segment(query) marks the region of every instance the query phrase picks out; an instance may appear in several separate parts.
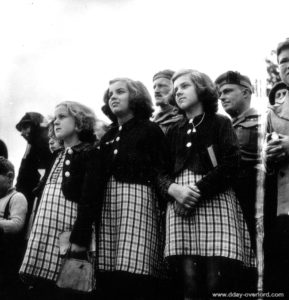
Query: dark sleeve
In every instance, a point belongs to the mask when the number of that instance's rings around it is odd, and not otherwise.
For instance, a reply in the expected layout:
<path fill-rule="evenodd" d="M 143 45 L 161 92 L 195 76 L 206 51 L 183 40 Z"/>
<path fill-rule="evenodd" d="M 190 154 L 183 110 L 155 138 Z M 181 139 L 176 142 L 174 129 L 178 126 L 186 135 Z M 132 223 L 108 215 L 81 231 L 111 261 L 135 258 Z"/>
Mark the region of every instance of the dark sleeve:
<path fill-rule="evenodd" d="M 53 154 L 52 159 L 49 166 L 46 167 L 44 175 L 39 182 L 36 188 L 33 189 L 33 194 L 34 196 L 39 198 L 41 197 L 45 186 L 51 170 L 56 159 L 57 155 L 58 152 Z"/>
<path fill-rule="evenodd" d="M 92 224 L 95 219 L 96 210 L 99 208 L 99 204 L 101 196 L 101 191 L 100 160 L 99 151 L 97 148 L 93 148 L 86 153 L 83 163 L 85 164 L 84 180 L 81 189 L 81 195 L 78 204 L 77 218 L 76 218 L 70 238 L 70 242 L 82 246 L 88 247 L 90 243 L 91 239 L 92 229 Z"/>
<path fill-rule="evenodd" d="M 152 163 L 154 183 L 157 189 L 157 190 L 164 199 L 168 199 L 168 188 L 173 182 L 171 175 L 172 167 L 172 163 L 167 140 L 164 134 L 160 128 L 156 124 L 152 124 L 155 125 L 151 128 L 150 133 L 148 138 L 150 139 L 151 143 L 149 143 L 150 147 L 150 151 L 152 159 Z"/>
<path fill-rule="evenodd" d="M 32 207 L 34 197 L 32 192 L 34 188 L 36 188 L 40 178 L 40 175 L 38 171 L 37 165 L 36 154 L 33 148 L 32 146 L 29 152 L 26 157 L 22 159 L 19 170 L 17 178 L 16 186 L 16 190 L 24 194 L 28 202 L 29 209 L 33 208 Z"/>
<path fill-rule="evenodd" d="M 237 173 L 238 169 L 240 156 L 239 151 L 239 146 L 237 138 L 230 119 L 226 118 L 222 118 L 220 124 L 218 131 L 218 145 L 213 145 L 217 147 L 217 157 L 218 165 L 210 171 L 200 180 L 196 184 L 201 192 L 202 197 L 207 197 L 212 196 L 218 193 L 223 191 L 231 185 L 233 184 L 233 180 Z"/>

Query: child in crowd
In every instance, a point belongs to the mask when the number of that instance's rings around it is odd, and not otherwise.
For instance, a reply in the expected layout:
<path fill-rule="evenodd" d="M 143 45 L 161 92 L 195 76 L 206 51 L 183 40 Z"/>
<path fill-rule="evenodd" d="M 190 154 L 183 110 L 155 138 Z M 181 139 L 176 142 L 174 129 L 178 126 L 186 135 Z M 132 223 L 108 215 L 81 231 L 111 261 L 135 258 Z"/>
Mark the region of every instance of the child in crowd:
<path fill-rule="evenodd" d="M 27 212 L 27 202 L 25 197 L 21 192 L 16 192 L 13 186 L 13 182 L 15 174 L 14 167 L 11 162 L 1 156 L 0 159 L 0 299 L 4 300 L 13 299 L 19 299 L 21 296 L 21 285 L 18 276 L 18 271 L 23 257 L 24 245 L 23 229 Z"/>
<path fill-rule="evenodd" d="M 24 281 L 34 286 L 31 299 L 48 299 L 61 298 L 78 299 L 77 295 L 66 294 L 58 289 L 55 284 L 61 267 L 61 259 L 59 251 L 59 234 L 70 230 L 71 255 L 80 255 L 87 251 L 90 243 L 95 204 L 99 196 L 98 187 L 99 180 L 98 173 L 99 169 L 98 165 L 99 161 L 98 150 L 94 146 L 95 138 L 94 134 L 96 118 L 91 109 L 77 102 L 65 101 L 56 106 L 53 125 L 56 138 L 63 143 L 64 148 L 59 152 L 46 182 L 35 220 L 33 225 L 23 263 L 19 271 Z"/>

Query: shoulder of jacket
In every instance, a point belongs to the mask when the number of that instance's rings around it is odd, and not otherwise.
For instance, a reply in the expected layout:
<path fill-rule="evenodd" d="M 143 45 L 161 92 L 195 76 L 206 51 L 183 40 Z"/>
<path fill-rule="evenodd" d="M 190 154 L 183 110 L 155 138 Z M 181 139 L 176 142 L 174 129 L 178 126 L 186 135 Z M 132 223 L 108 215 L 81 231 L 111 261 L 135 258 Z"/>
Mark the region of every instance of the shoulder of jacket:
<path fill-rule="evenodd" d="M 223 122 L 232 122 L 232 120 L 227 116 L 223 114 L 217 113 L 213 115 L 212 114 L 212 118 L 214 118 L 218 121 Z"/>
<path fill-rule="evenodd" d="M 24 194 L 20 192 L 16 191 L 15 191 L 11 194 L 10 198 L 10 200 L 11 198 L 10 203 L 12 203 L 16 201 L 28 202 L 27 201 L 27 200 Z"/>

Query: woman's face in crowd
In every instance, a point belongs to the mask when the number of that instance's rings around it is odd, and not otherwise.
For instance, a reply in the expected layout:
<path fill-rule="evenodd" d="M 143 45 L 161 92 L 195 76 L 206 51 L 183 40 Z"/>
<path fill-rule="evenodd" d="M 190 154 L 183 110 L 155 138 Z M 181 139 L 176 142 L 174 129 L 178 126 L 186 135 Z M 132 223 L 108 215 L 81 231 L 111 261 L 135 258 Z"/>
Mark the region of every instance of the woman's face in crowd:
<path fill-rule="evenodd" d="M 61 148 L 61 145 L 59 141 L 53 138 L 50 138 L 49 141 L 49 148 L 51 152 L 52 153 Z"/>
<path fill-rule="evenodd" d="M 21 134 L 24 139 L 28 142 L 32 141 L 31 140 L 31 132 L 32 130 L 31 125 L 27 124 L 23 124 L 21 130 Z"/>
<path fill-rule="evenodd" d="M 275 104 L 279 105 L 283 103 L 285 99 L 285 97 L 287 93 L 287 89 L 282 89 L 278 90 L 275 94 Z"/>
<path fill-rule="evenodd" d="M 177 78 L 174 82 L 174 91 L 176 96 L 176 100 L 177 104 L 182 110 L 187 111 L 193 108 L 199 101 L 195 86 L 192 81 L 190 77 L 190 74 L 186 74 Z"/>
<path fill-rule="evenodd" d="M 125 116 L 131 113 L 131 111 L 129 105 L 129 91 L 127 85 L 124 81 L 119 81 L 112 83 L 109 87 L 109 99 L 108 104 L 113 114 L 117 116 Z"/>
<path fill-rule="evenodd" d="M 63 106 L 58 106 L 55 111 L 54 131 L 57 139 L 64 140 L 76 134 L 76 127 L 75 120 L 68 112 L 67 108 Z"/>

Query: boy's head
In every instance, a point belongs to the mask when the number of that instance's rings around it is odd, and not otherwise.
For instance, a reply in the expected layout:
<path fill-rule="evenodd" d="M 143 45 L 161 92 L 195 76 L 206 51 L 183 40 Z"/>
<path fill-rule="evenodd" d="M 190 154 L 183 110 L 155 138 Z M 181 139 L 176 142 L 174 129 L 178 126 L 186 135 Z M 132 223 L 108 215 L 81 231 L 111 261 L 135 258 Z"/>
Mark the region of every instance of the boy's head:
<path fill-rule="evenodd" d="M 0 198 L 4 197 L 8 192 L 11 187 L 13 186 L 13 182 L 15 173 L 13 164 L 8 160 L 1 156 L 0 157 Z"/>

